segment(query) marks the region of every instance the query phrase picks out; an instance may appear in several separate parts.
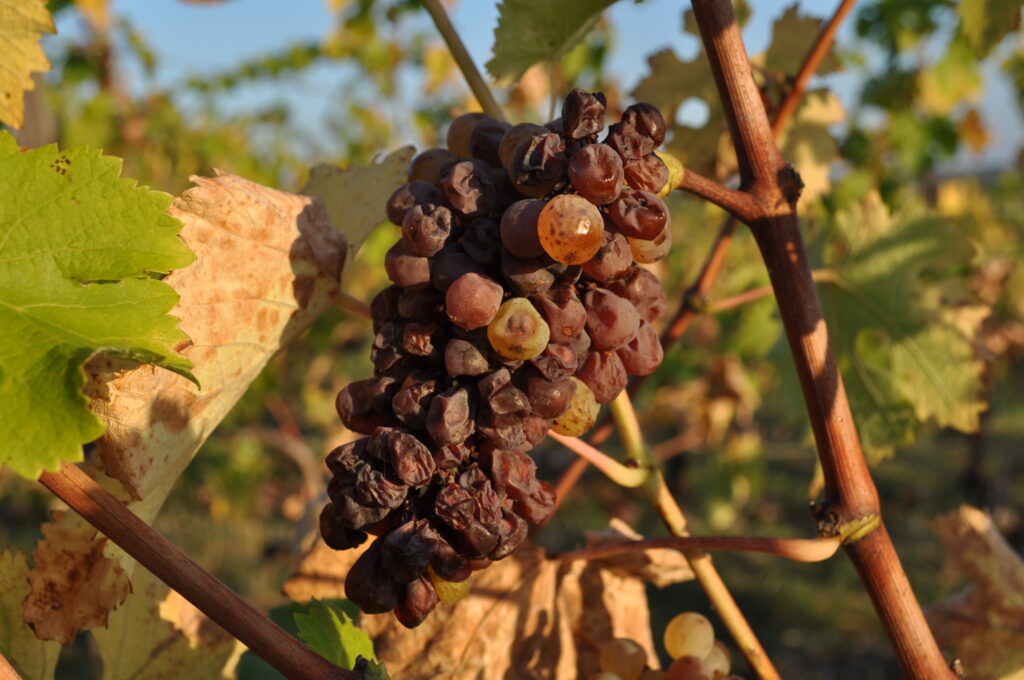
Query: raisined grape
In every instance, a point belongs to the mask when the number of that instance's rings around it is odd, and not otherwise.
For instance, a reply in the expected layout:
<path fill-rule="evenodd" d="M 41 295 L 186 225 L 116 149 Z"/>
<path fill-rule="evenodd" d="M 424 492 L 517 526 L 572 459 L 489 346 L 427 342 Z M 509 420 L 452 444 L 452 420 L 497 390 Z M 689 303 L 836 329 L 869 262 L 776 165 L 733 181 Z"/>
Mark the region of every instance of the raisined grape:
<path fill-rule="evenodd" d="M 615 352 L 593 351 L 588 353 L 577 374 L 579 378 L 590 390 L 598 403 L 610 403 L 626 385 L 628 376 L 621 361 Z"/>
<path fill-rule="evenodd" d="M 654 152 L 644 156 L 637 162 L 625 168 L 624 172 L 625 180 L 631 188 L 646 191 L 658 196 L 669 180 L 669 169 L 662 159 Z"/>
<path fill-rule="evenodd" d="M 662 316 L 668 307 L 668 299 L 664 292 L 658 279 L 653 273 L 642 267 L 633 267 L 626 277 L 612 282 L 607 285 L 607 289 L 616 294 L 629 300 L 637 310 L 638 316 L 642 319 L 652 323 Z"/>
<path fill-rule="evenodd" d="M 569 93 L 564 102 L 562 110 L 562 127 L 564 135 L 569 139 L 578 140 L 587 138 L 597 135 L 605 126 L 605 107 L 606 101 L 603 93 L 589 93 L 583 90 L 576 88 Z"/>
<path fill-rule="evenodd" d="M 622 277 L 628 274 L 633 263 L 633 256 L 627 238 L 616 231 L 612 231 L 606 228 L 604 233 L 602 246 L 592 258 L 583 264 L 583 272 L 588 278 L 602 283 L 606 283 Z"/>
<path fill-rule="evenodd" d="M 477 160 L 467 160 L 453 164 L 439 184 L 447 204 L 453 209 L 465 217 L 476 217 L 486 214 L 494 207 L 497 197 L 497 191 L 491 179 L 490 169 L 484 162 Z"/>
<path fill-rule="evenodd" d="M 385 256 L 384 264 L 386 272 L 391 281 L 407 290 L 414 290 L 430 283 L 430 264 L 428 258 L 420 256 L 411 249 L 407 241 L 403 239 L 396 242 Z"/>
<path fill-rule="evenodd" d="M 636 262 L 644 264 L 650 264 L 661 260 L 666 257 L 670 250 L 672 245 L 672 237 L 671 230 L 667 227 L 653 239 L 649 240 L 629 238 L 630 249 Z"/>
<path fill-rule="evenodd" d="M 414 254 L 429 258 L 434 255 L 442 249 L 452 229 L 452 212 L 443 206 L 429 204 L 414 206 L 406 212 L 401 224 L 403 236 L 408 243 L 409 248 Z"/>
<path fill-rule="evenodd" d="M 431 148 L 425 150 L 416 156 L 412 161 L 409 168 L 408 177 L 409 182 L 418 181 L 424 181 L 434 185 L 438 183 L 450 165 L 459 159 L 449 150 L 441 148 Z"/>
<path fill-rule="evenodd" d="M 487 372 L 490 367 L 486 357 L 477 346 L 463 339 L 456 338 L 449 341 L 446 346 L 444 359 L 447 373 L 453 378 L 462 375 L 475 376 Z"/>
<path fill-rule="evenodd" d="M 499 146 L 499 155 L 502 167 L 508 168 L 510 161 L 512 155 L 518 145 L 531 138 L 537 136 L 541 136 L 551 131 L 542 126 L 531 123 L 520 123 L 510 128 L 505 132 L 503 137 Z"/>
<path fill-rule="evenodd" d="M 644 239 L 653 239 L 665 230 L 669 223 L 669 212 L 663 201 L 654 194 L 646 191 L 636 190 L 624 191 L 609 207 L 609 216 L 622 233 L 631 238 Z"/>
<path fill-rule="evenodd" d="M 629 301 L 603 288 L 593 288 L 584 295 L 583 302 L 587 312 L 586 327 L 594 348 L 598 350 L 615 350 L 624 345 L 634 338 L 639 327 L 639 317 L 635 308 Z"/>
<path fill-rule="evenodd" d="M 391 196 L 386 205 L 387 218 L 394 224 L 401 226 L 407 212 L 415 206 L 435 206 L 441 203 L 442 195 L 434 184 L 424 181 L 414 180 L 398 188 Z"/>
<path fill-rule="evenodd" d="M 511 126 L 506 122 L 497 120 L 489 116 L 482 116 L 474 127 L 470 137 L 470 148 L 472 156 L 481 160 L 494 167 L 501 167 L 501 161 L 499 155 L 499 147 L 505 134 Z"/>
<path fill-rule="evenodd" d="M 579 194 L 596 205 L 604 205 L 610 203 L 619 195 L 624 177 L 624 168 L 620 157 L 612 148 L 604 144 L 591 144 L 573 154 L 568 167 L 569 178 Z"/>
<path fill-rule="evenodd" d="M 645 320 L 641 320 L 636 336 L 624 346 L 620 347 L 616 351 L 625 369 L 630 375 L 643 376 L 652 374 L 660 365 L 664 357 L 661 343 L 657 333 L 653 326 Z"/>

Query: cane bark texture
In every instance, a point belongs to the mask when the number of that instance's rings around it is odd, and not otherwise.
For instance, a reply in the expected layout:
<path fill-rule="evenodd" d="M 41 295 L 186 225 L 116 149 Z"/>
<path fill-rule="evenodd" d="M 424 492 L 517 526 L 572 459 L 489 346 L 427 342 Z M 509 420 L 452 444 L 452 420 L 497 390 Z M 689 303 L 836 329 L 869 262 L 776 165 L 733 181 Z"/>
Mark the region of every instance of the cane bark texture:
<path fill-rule="evenodd" d="M 798 175 L 782 158 L 750 68 L 750 64 L 732 6 L 728 0 L 693 0 L 693 9 L 722 102 L 738 159 L 742 190 L 748 192 L 759 206 L 760 216 L 748 222 L 765 262 L 794 358 L 825 479 L 825 500 L 815 511 L 822 534 L 844 536 L 846 551 L 856 568 L 891 639 L 905 675 L 916 680 L 953 679 L 916 600 L 880 515 L 879 497 L 865 461 L 843 383 L 835 361 L 800 231 L 795 207 L 801 185 Z M 854 530 L 875 518 L 878 525 L 865 533 Z"/>

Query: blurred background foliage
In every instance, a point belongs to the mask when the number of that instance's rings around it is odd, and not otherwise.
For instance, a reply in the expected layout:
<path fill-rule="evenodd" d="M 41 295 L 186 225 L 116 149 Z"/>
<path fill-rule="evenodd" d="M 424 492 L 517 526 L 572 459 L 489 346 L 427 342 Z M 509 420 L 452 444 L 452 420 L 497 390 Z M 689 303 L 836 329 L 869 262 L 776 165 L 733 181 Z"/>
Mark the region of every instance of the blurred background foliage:
<path fill-rule="evenodd" d="M 992 168 L 976 161 L 1006 135 L 991 120 L 1020 120 L 1021 111 L 999 116 L 981 104 L 997 79 L 1024 109 L 1024 55 L 1018 2 L 863 0 L 785 133 L 782 146 L 807 183 L 800 209 L 835 343 L 893 536 L 924 605 L 956 591 L 964 583 L 949 571 L 927 521 L 965 501 L 988 509 L 1018 551 L 1024 544 L 1024 269 L 1021 264 L 1024 182 L 1020 161 Z M 50 44 L 53 67 L 31 94 L 20 144 L 92 145 L 125 159 L 124 175 L 174 194 L 189 186 L 188 177 L 220 168 L 271 186 L 296 192 L 315 160 L 362 164 L 407 142 L 422 148 L 443 144 L 446 122 L 476 106 L 444 46 L 415 0 L 331 0 L 334 24 L 323 40 L 294 43 L 221 71 L 197 74 L 166 88 L 152 78 L 161 58 L 132 24 L 104 2 L 50 2 L 57 19 L 78 15 L 80 37 Z M 337 309 L 276 357 L 184 474 L 155 526 L 194 558 L 260 607 L 282 606 L 281 584 L 310 532 L 322 501 L 324 453 L 354 436 L 339 423 L 332 400 L 344 383 L 369 375 L 370 322 Z M 814 529 L 806 506 L 820 491 L 812 440 L 771 295 L 744 305 L 700 316 L 636 399 L 643 427 L 697 533 L 809 536 Z M 894 659 L 867 597 L 847 560 L 802 566 L 754 554 L 719 557 L 718 566 L 785 676 L 805 678 L 896 678 Z M 736 166 L 704 55 L 685 60 L 670 48 L 653 52 L 643 78 L 629 83 L 607 66 L 611 46 L 624 38 L 606 18 L 555 63 L 533 66 L 501 96 L 513 121 L 546 120 L 552 99 L 577 86 L 606 92 L 612 116 L 633 100 L 652 101 L 675 123 L 667 146 L 693 168 L 727 181 Z M 619 516 L 647 535 L 662 532 L 658 519 L 637 493 L 615 487 L 591 470 L 536 540 L 552 550 L 579 544 L 582 533 Z M 246 83 L 279 83 L 324 64 L 337 68 L 340 97 L 321 130 L 310 130 L 283 104 L 226 113 L 222 104 Z M 821 24 L 822 3 L 800 3 L 773 17 L 769 47 L 753 57 L 768 111 L 778 106 Z M 656 268 L 674 301 L 694 278 L 723 218 L 722 211 L 682 195 L 671 196 L 675 252 Z M 0 470 L 0 545 L 31 551 L 53 500 L 32 485 Z M 751 237 L 740 230 L 707 307 L 769 283 Z M 370 236 L 346 274 L 346 291 L 364 301 L 387 284 L 381 263 L 397 229 L 384 223 Z M 709 610 L 699 588 L 690 582 L 652 600 L 654 629 L 683 609 Z M 63 652 L 58 678 L 100 677 L 87 634 Z M 555 481 L 572 459 L 566 451 L 547 443 L 534 452 L 546 478 Z M 838 73 L 858 84 L 844 102 L 828 89 Z M 665 18 L 696 32 L 690 14 Z M 706 117 L 683 115 L 698 101 Z M 243 664 L 247 677 L 263 672 Z"/>

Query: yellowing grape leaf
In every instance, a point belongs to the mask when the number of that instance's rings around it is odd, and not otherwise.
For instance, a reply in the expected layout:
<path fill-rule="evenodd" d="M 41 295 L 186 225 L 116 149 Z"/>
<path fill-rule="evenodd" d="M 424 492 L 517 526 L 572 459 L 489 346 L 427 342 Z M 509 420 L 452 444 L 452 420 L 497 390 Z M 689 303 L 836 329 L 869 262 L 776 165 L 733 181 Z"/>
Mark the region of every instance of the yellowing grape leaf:
<path fill-rule="evenodd" d="M 53 145 L 20 153 L 11 135 L 0 131 L 0 293 L 0 413 L 0 434 L 7 443 L 0 452 L 0 463 L 31 479 L 45 469 L 55 470 L 61 461 L 76 461 L 82 458 L 82 445 L 102 435 L 103 423 L 87 409 L 82 364 L 95 353 L 160 365 L 189 377 L 190 362 L 171 348 L 187 338 L 168 313 L 178 299 L 171 287 L 151 275 L 187 265 L 193 258 L 177 234 L 181 224 L 165 213 L 172 197 L 137 186 L 134 181 L 118 178 L 122 161 L 85 148 L 60 151 Z"/>
<path fill-rule="evenodd" d="M 1021 0 L 961 0 L 957 5 L 957 11 L 960 15 L 962 32 L 970 43 L 977 57 L 982 58 L 988 55 L 995 46 L 1007 35 L 1020 27 L 1021 13 Z"/>
<path fill-rule="evenodd" d="M 0 123 L 19 129 L 23 125 L 24 105 L 24 91 L 34 89 L 31 72 L 48 70 L 50 65 L 39 43 L 42 33 L 56 33 L 55 27 L 44 0 L 0 0 L 0 91 Z"/>
<path fill-rule="evenodd" d="M 319 198 L 325 204 L 331 225 L 346 235 L 349 246 L 349 260 L 353 257 L 372 229 L 386 219 L 386 203 L 391 194 L 406 181 L 408 165 L 414 154 L 414 148 L 410 146 L 395 151 L 379 161 L 366 167 L 354 166 L 345 169 L 326 163 L 318 164 L 311 169 L 308 183 L 300 190 L 303 195 Z"/>
<path fill-rule="evenodd" d="M 931 524 L 953 564 L 974 582 L 960 593 L 935 603 L 927 610 L 927 620 L 939 643 L 954 650 L 971 680 L 1019 680 L 1024 677 L 1024 561 L 1005 540 L 987 514 L 971 506 L 962 506 L 959 510 L 937 518 Z"/>
<path fill-rule="evenodd" d="M 969 433 L 977 429 L 979 413 L 987 407 L 982 395 L 982 361 L 975 355 L 974 339 L 990 308 L 972 301 L 965 272 L 974 255 L 974 248 L 956 222 L 926 213 L 922 207 L 912 205 L 892 216 L 875 192 L 863 202 L 838 215 L 824 262 L 831 271 L 821 296 L 832 339 L 865 446 L 880 455 L 912 439 L 915 422 L 931 421 Z"/>
<path fill-rule="evenodd" d="M 22 616 L 22 602 L 29 593 L 28 568 L 24 553 L 6 550 L 0 553 L 0 652 L 23 678 L 31 680 L 49 680 L 53 678 L 60 651 L 60 645 L 52 641 L 43 641 L 37 638 Z"/>
<path fill-rule="evenodd" d="M 605 9 L 616 0 L 503 0 L 498 7 L 499 13 L 498 24 L 495 30 L 494 56 L 485 65 L 492 76 L 502 84 L 507 85 L 517 80 L 531 65 L 553 61 L 574 47 L 593 27 Z"/>
<path fill-rule="evenodd" d="M 664 49 L 648 57 L 650 72 L 631 93 L 634 100 L 649 102 L 658 107 L 672 131 L 672 137 L 667 147 L 685 166 L 701 174 L 718 175 L 716 164 L 720 146 L 724 137 L 728 147 L 728 133 L 723 110 L 709 65 L 703 50 L 692 60 L 683 61 L 670 49 Z M 708 119 L 700 126 L 675 123 L 680 106 L 692 98 L 701 101 L 708 107 Z M 692 12 L 687 11 L 687 26 L 691 23 Z"/>
<path fill-rule="evenodd" d="M 92 631 L 103 667 L 103 680 L 205 680 L 222 677 L 234 677 L 233 669 L 245 648 L 231 636 L 188 605 L 183 608 L 179 598 L 147 570 L 138 569 L 132 577 L 134 590 L 121 607 L 111 614 L 109 625 Z M 167 602 L 173 602 L 169 616 L 165 616 Z M 185 626 L 189 632 L 180 629 Z"/>
<path fill-rule="evenodd" d="M 33 556 L 34 568 L 29 574 L 30 592 L 23 602 L 24 619 L 33 625 L 36 635 L 41 639 L 58 641 L 62 644 L 70 644 L 79 630 L 106 625 L 109 613 L 123 601 L 131 589 L 123 570 L 116 562 L 103 554 L 106 538 L 98 535 L 98 531 L 74 512 L 56 512 L 53 522 L 42 525 L 44 539 L 39 541 Z"/>
<path fill-rule="evenodd" d="M 527 544 L 511 556 L 475 573 L 470 594 L 455 604 L 442 604 L 417 628 L 408 631 L 389 614 L 361 616 L 360 626 L 370 634 L 379 659 L 397 679 L 422 680 L 444 677 L 448 680 L 503 680 L 543 677 L 560 680 L 590 677 L 598 671 L 596 649 L 611 637 L 629 637 L 646 649 L 651 666 L 657 666 L 643 577 L 658 573 L 663 585 L 694 578 L 680 552 L 669 550 L 656 550 L 593 561 L 548 559 L 537 547 Z M 304 602 L 312 597 L 344 598 L 344 575 L 365 547 L 341 552 L 334 551 L 319 540 L 283 588 L 291 599 Z M 619 540 L 635 537 L 634 533 L 619 534 Z"/>
<path fill-rule="evenodd" d="M 361 656 L 368 660 L 375 660 L 373 645 L 366 632 L 357 627 L 349 615 L 331 602 L 314 599 L 308 605 L 306 612 L 296 612 L 294 616 L 300 638 L 315 652 L 335 665 L 350 670 L 354 669 L 357 658 Z"/>
<path fill-rule="evenodd" d="M 280 192 L 229 174 L 211 178 L 192 178 L 198 184 L 175 200 L 169 212 L 182 222 L 181 237 L 195 252 L 195 262 L 170 274 L 165 280 L 181 297 L 174 311 L 191 340 L 181 344 L 181 351 L 192 363 L 201 387 L 169 371 L 151 365 L 125 370 L 97 365 L 88 387 L 93 410 L 107 426 L 96 450 L 107 474 L 96 474 L 98 481 L 130 504 L 129 508 L 145 521 L 152 522 L 176 480 L 202 444 L 277 351 L 309 327 L 312 322 L 335 302 L 347 249 L 344 235 L 330 228 L 325 207 L 316 199 Z M 135 563 L 113 548 L 109 551 L 130 576 Z M 63 577 L 49 569 L 38 575 L 40 584 Z M 88 543 L 78 552 L 85 557 L 96 553 Z"/>
<path fill-rule="evenodd" d="M 982 119 L 980 114 L 976 108 L 972 108 L 967 111 L 958 125 L 958 132 L 960 137 L 969 149 L 975 153 L 979 153 L 989 146 L 992 141 L 992 136 L 986 127 Z"/>
<path fill-rule="evenodd" d="M 845 119 L 845 112 L 838 97 L 826 90 L 816 90 L 806 93 L 790 124 L 786 128 L 780 146 L 783 157 L 797 169 L 804 184 L 799 205 L 813 207 L 813 202 L 831 187 L 830 174 L 834 162 L 838 156 L 838 143 L 829 131 L 829 127 Z"/>
<path fill-rule="evenodd" d="M 765 55 L 765 68 L 789 76 L 795 75 L 799 69 L 818 36 L 824 23 L 822 19 L 800 14 L 798 3 L 793 3 L 772 25 L 772 41 Z M 822 75 L 839 70 L 839 62 L 831 51 L 823 60 L 816 73 Z"/>

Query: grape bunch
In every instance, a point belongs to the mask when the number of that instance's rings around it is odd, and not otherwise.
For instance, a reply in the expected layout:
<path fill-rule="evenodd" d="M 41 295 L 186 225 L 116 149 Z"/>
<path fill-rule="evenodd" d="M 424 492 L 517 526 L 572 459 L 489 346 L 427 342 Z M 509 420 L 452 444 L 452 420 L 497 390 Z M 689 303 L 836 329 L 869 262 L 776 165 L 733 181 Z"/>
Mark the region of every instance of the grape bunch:
<path fill-rule="evenodd" d="M 696 612 L 686 612 L 678 615 L 669 622 L 664 631 L 664 646 L 674 662 L 665 670 L 655 670 L 647 668 L 647 655 L 643 648 L 635 641 L 625 638 L 616 638 L 608 641 L 600 648 L 599 657 L 600 672 L 592 676 L 589 680 L 743 680 L 738 676 L 729 674 L 731 660 L 729 650 L 722 642 L 715 639 L 713 627 L 707 618 Z"/>
<path fill-rule="evenodd" d="M 453 601 L 466 592 L 471 572 L 512 553 L 525 539 L 530 526 L 542 524 L 554 508 L 554 488 L 536 477 L 536 465 L 526 452 L 543 440 L 548 430 L 579 437 L 595 423 L 600 404 L 609 402 L 625 387 L 628 375 L 650 375 L 662 361 L 662 348 L 653 324 L 668 306 L 659 281 L 643 264 L 663 259 L 671 245 L 669 212 L 659 196 L 678 184 L 683 169 L 673 157 L 655 151 L 666 131 L 658 109 L 646 103 L 630 106 L 600 144 L 596 139 L 606 124 L 604 95 L 575 90 L 566 98 L 560 118 L 544 126 L 527 123 L 512 126 L 475 112 L 460 116 L 450 126 L 447 149 L 429 149 L 412 160 L 408 182 L 392 194 L 386 206 L 389 220 L 401 228 L 401 237 L 387 253 L 383 264 L 393 284 L 374 297 L 371 306 L 375 335 L 371 352 L 374 376 L 345 386 L 335 403 L 344 425 L 365 436 L 329 453 L 329 501 L 319 520 L 325 543 L 338 550 L 357 547 L 371 534 L 376 537 L 346 576 L 345 595 L 367 613 L 392 612 L 402 624 L 414 628 L 442 601 Z"/>

